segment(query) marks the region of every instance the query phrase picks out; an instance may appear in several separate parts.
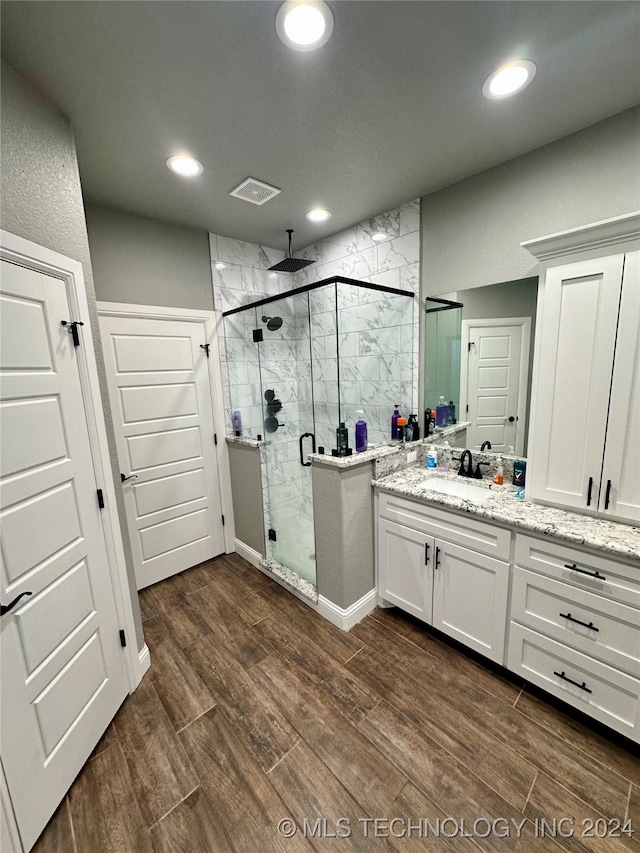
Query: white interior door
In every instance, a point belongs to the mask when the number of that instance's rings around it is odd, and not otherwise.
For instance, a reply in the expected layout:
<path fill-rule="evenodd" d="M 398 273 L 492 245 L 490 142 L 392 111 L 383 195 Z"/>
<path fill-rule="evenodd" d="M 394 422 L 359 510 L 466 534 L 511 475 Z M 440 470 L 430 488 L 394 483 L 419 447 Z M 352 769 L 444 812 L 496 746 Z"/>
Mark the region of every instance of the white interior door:
<path fill-rule="evenodd" d="M 121 472 L 127 479 L 122 484 L 137 581 L 140 589 L 224 552 L 224 539 L 207 354 L 203 348 L 206 339 L 202 323 L 196 323 L 135 317 L 102 316 L 100 320 L 110 396 Z"/>
<path fill-rule="evenodd" d="M 4 607 L 23 596 L 1 619 L 1 663 L 1 757 L 24 849 L 30 849 L 129 691 L 103 531 L 77 357 L 71 336 L 60 320 L 71 320 L 65 281 L 3 261 L 0 288 L 0 442 L 1 596 Z"/>
<path fill-rule="evenodd" d="M 460 419 L 468 421 L 472 424 L 467 430 L 467 447 L 472 450 L 479 449 L 484 441 L 490 440 L 493 452 L 507 452 L 511 445 L 517 454 L 523 454 L 526 395 L 527 391 L 526 382 L 529 353 L 529 333 L 530 321 L 525 319 L 512 322 L 491 320 L 463 321 L 462 347 L 467 350 L 463 356 L 465 364 L 461 383 L 462 401 L 467 411 L 461 407 Z"/>

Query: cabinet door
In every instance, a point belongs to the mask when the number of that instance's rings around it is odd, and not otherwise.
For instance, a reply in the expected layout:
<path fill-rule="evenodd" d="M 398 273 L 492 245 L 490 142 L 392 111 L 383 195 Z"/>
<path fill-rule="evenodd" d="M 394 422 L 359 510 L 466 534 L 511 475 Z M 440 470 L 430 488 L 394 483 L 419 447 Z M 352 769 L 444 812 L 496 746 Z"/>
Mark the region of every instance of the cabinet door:
<path fill-rule="evenodd" d="M 597 509 L 613 361 L 624 255 L 619 254 L 592 261 L 584 261 L 548 269 L 541 292 L 532 411 L 527 496 L 531 499 L 588 512 Z"/>
<path fill-rule="evenodd" d="M 640 522 L 640 251 L 627 253 L 625 257 L 622 293 L 615 354 L 599 509 L 606 516 L 636 523 Z"/>
<path fill-rule="evenodd" d="M 430 624 L 432 620 L 432 563 L 435 555 L 434 538 L 392 521 L 380 519 L 378 525 L 379 591 L 382 598 Z"/>
<path fill-rule="evenodd" d="M 433 596 L 433 626 L 462 643 L 501 665 L 504 659 L 509 573 L 509 564 L 485 556 L 456 545 L 437 540 L 433 564 L 434 571 Z"/>

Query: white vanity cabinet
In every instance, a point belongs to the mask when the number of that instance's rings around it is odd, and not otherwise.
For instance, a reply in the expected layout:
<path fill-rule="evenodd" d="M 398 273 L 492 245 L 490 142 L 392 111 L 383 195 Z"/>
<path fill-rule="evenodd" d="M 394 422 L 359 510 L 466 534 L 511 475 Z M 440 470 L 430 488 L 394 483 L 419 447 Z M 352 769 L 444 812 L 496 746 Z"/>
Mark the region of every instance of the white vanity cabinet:
<path fill-rule="evenodd" d="M 380 493 L 378 501 L 378 587 L 381 601 L 393 604 L 501 665 L 504 661 L 509 579 L 510 531 L 498 526 L 387 493 Z"/>
<path fill-rule="evenodd" d="M 516 537 L 511 597 L 509 637 L 506 663 L 507 668 L 633 740 L 640 741 L 640 571 L 638 567 L 575 547 L 518 533 Z"/>
<path fill-rule="evenodd" d="M 640 522 L 640 312 L 640 215 L 631 215 L 522 244 L 543 262 L 539 289 L 527 478 L 527 499 L 629 522 Z"/>

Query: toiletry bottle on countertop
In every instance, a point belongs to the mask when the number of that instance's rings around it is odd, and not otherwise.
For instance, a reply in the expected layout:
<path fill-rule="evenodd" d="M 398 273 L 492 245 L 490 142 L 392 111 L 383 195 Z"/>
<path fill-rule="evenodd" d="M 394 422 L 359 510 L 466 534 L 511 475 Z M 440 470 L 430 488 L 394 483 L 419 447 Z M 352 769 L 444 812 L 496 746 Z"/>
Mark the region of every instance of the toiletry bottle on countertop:
<path fill-rule="evenodd" d="M 443 428 L 447 426 L 449 418 L 449 407 L 445 400 L 444 396 L 440 396 L 440 398 L 436 408 L 436 427 Z"/>
<path fill-rule="evenodd" d="M 357 421 L 355 427 L 355 448 L 356 452 L 364 452 L 367 448 L 367 425 L 363 418 L 364 412 L 363 410 L 356 410 L 356 414 L 360 416 Z"/>
<path fill-rule="evenodd" d="M 400 417 L 399 408 L 399 404 L 395 404 L 394 411 L 391 417 L 391 440 L 397 440 L 398 436 L 397 422 Z"/>
<path fill-rule="evenodd" d="M 397 440 L 403 443 L 406 439 L 406 427 L 407 423 L 406 418 L 400 416 L 397 420 Z"/>
<path fill-rule="evenodd" d="M 242 423 L 241 414 L 239 410 L 234 410 L 232 419 L 233 423 L 233 431 L 235 436 L 238 437 L 242 435 Z"/>
<path fill-rule="evenodd" d="M 437 452 L 435 446 L 431 445 L 429 448 L 426 459 L 426 467 L 429 469 L 435 470 L 437 466 Z"/>
<path fill-rule="evenodd" d="M 420 429 L 417 416 L 416 414 L 411 414 L 409 417 L 408 427 L 411 427 L 411 438 L 407 438 L 408 441 L 418 441 L 420 438 Z"/>
<path fill-rule="evenodd" d="M 523 488 L 526 484 L 526 460 L 518 459 L 514 461 L 513 470 L 513 484 Z"/>
<path fill-rule="evenodd" d="M 495 484 L 502 485 L 504 484 L 504 478 L 502 457 L 499 456 L 497 460 L 497 464 L 495 472 L 492 479 Z"/>
<path fill-rule="evenodd" d="M 340 422 L 339 426 L 336 430 L 336 445 L 339 456 L 346 456 L 348 447 L 348 431 L 344 422 Z"/>

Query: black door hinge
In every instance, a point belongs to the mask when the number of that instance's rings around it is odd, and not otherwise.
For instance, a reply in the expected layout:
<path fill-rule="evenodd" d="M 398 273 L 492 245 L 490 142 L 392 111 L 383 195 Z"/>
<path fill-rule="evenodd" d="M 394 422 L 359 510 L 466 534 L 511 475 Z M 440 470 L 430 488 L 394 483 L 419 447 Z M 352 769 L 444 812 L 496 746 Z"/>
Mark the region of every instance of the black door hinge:
<path fill-rule="evenodd" d="M 269 541 L 277 541 L 277 537 L 275 529 L 271 528 L 268 531 L 268 537 Z"/>
<path fill-rule="evenodd" d="M 253 341 L 256 342 L 263 342 L 263 330 L 261 329 L 255 329 L 253 330 L 252 331 Z"/>
<path fill-rule="evenodd" d="M 470 352 L 472 347 L 475 345 L 475 342 L 471 341 L 469 342 L 468 343 L 468 351 Z"/>
<path fill-rule="evenodd" d="M 105 505 L 103 493 L 102 489 L 97 489 L 97 493 L 98 503 L 100 509 L 104 509 Z"/>
<path fill-rule="evenodd" d="M 72 336 L 74 347 L 80 347 L 80 340 L 78 331 L 77 327 L 85 324 L 81 321 L 70 321 L 62 320 L 61 325 L 68 328 L 68 330 Z"/>
<path fill-rule="evenodd" d="M 217 445 L 218 443 L 217 434 L 214 434 L 214 445 L 218 446 Z"/>
<path fill-rule="evenodd" d="M 125 632 L 122 628 L 119 632 L 120 642 L 122 647 L 126 647 L 127 643 L 126 642 L 126 637 Z"/>
<path fill-rule="evenodd" d="M 466 412 L 470 411 L 469 410 L 469 406 L 467 403 L 466 408 Z"/>
<path fill-rule="evenodd" d="M 225 526 L 225 516 L 223 515 L 221 516 L 222 522 L 222 526 Z"/>
<path fill-rule="evenodd" d="M 200 347 L 201 348 L 205 350 L 207 358 L 211 357 L 210 356 L 210 345 L 211 344 L 207 343 L 205 344 L 201 344 Z"/>

